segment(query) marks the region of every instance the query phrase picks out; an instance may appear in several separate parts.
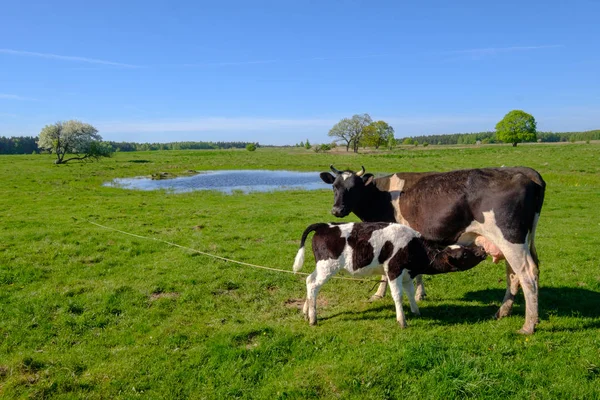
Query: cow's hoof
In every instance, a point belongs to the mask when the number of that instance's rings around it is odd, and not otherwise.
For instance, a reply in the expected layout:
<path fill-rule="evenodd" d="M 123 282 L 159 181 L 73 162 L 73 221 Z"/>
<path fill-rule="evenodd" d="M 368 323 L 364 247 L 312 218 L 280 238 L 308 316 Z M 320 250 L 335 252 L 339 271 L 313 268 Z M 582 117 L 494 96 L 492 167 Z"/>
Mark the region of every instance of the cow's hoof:
<path fill-rule="evenodd" d="M 416 316 L 421 316 L 421 314 L 419 310 L 411 312 Z"/>
<path fill-rule="evenodd" d="M 383 296 L 376 294 L 375 294 L 371 296 L 369 300 L 371 302 L 377 301 L 383 299 Z"/>
<path fill-rule="evenodd" d="M 317 321 L 315 320 L 313 321 L 311 321 L 309 322 L 310 326 L 315 326 L 317 325 Z"/>
<path fill-rule="evenodd" d="M 507 317 L 511 315 L 511 310 L 501 308 L 495 313 L 494 318 L 498 320 L 499 320 L 505 317 Z"/>
<path fill-rule="evenodd" d="M 532 335 L 534 333 L 534 329 L 533 328 L 529 329 L 523 328 L 517 331 L 518 334 L 527 335 Z"/>
<path fill-rule="evenodd" d="M 425 300 L 427 296 L 426 293 L 416 293 L 415 296 L 416 301 L 420 301 Z"/>
<path fill-rule="evenodd" d="M 404 321 L 398 321 L 398 323 L 401 329 L 403 329 L 407 328 L 407 323 Z"/>

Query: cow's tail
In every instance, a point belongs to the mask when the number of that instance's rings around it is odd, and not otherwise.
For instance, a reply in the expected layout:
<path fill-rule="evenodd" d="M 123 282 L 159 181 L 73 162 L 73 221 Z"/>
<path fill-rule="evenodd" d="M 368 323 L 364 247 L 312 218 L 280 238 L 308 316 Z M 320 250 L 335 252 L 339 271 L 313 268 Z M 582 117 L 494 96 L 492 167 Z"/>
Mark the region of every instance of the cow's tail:
<path fill-rule="evenodd" d="M 308 236 L 311 232 L 317 229 L 322 226 L 326 226 L 326 223 L 317 223 L 311 225 L 306 228 L 302 235 L 300 247 L 296 255 L 295 260 L 293 266 L 293 272 L 299 272 L 303 265 L 305 256 L 305 243 Z"/>

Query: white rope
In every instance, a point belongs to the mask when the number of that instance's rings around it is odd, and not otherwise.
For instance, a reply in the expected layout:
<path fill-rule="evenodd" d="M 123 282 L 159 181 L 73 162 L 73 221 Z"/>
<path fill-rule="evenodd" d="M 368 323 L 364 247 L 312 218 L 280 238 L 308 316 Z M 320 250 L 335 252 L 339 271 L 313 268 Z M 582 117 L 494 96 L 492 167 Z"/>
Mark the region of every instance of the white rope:
<path fill-rule="evenodd" d="M 304 275 L 309 275 L 308 273 L 300 272 L 296 272 L 289 270 L 280 269 L 267 267 L 235 260 L 212 254 L 164 240 L 152 237 L 148 237 L 131 233 L 97 223 L 89 220 L 84 220 L 89 223 L 105 229 L 114 231 L 126 235 L 147 240 L 152 240 L 190 251 L 227 262 L 272 271 Z M 337 276 L 332 277 L 335 279 L 349 280 L 363 282 L 369 282 L 369 280 Z"/>

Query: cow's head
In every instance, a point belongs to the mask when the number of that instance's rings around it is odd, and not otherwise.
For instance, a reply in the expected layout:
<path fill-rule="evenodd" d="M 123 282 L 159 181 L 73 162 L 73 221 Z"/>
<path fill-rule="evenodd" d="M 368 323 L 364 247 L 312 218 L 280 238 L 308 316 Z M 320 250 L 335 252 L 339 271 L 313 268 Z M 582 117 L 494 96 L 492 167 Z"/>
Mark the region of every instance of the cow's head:
<path fill-rule="evenodd" d="M 325 183 L 332 184 L 334 193 L 334 204 L 331 213 L 337 217 L 344 217 L 354 210 L 365 190 L 368 185 L 372 184 L 373 178 L 373 174 L 365 174 L 365 170 L 364 165 L 360 172 L 354 172 L 350 170 L 339 171 L 330 164 L 330 168 L 334 175 L 328 172 L 323 172 L 319 175 Z"/>

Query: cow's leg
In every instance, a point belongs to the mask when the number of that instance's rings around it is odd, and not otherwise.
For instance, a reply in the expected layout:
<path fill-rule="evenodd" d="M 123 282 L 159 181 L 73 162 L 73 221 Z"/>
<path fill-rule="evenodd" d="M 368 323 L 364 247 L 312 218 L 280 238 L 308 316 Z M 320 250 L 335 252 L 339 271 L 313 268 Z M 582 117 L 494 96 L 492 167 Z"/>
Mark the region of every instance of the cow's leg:
<path fill-rule="evenodd" d="M 407 325 L 402 305 L 402 284 L 403 274 L 393 280 L 389 280 L 390 290 L 392 296 L 395 304 L 396 312 L 397 316 L 397 320 L 401 328 L 405 328 Z"/>
<path fill-rule="evenodd" d="M 415 278 L 416 286 L 416 301 L 420 301 L 425 299 L 426 295 L 425 289 L 423 281 L 423 276 L 418 274 Z"/>
<path fill-rule="evenodd" d="M 526 305 L 525 323 L 519 333 L 528 334 L 532 334 L 538 321 L 538 292 L 539 282 L 538 284 L 539 272 L 538 268 L 527 244 L 508 244 L 504 243 L 500 248 L 518 279 L 520 284 L 523 289 Z"/>
<path fill-rule="evenodd" d="M 402 279 L 402 285 L 405 292 L 408 298 L 410 304 L 411 312 L 416 315 L 421 315 L 415 298 L 415 289 L 413 281 L 410 277 L 409 273 L 404 273 Z"/>
<path fill-rule="evenodd" d="M 520 284 L 519 283 L 519 279 L 508 262 L 506 260 L 506 283 L 507 287 L 505 295 L 500 309 L 496 312 L 495 316 L 498 320 L 511 314 L 512 309 L 514 302 L 516 294 L 517 295 Z"/>
<path fill-rule="evenodd" d="M 384 297 L 387 290 L 388 283 L 387 276 L 382 274 L 381 278 L 381 282 L 376 293 L 372 295 L 369 301 L 373 301 L 381 299 Z"/>
<path fill-rule="evenodd" d="M 327 282 L 331 276 L 337 272 L 337 260 L 326 260 L 317 262 L 317 267 L 313 273 L 308 276 L 306 280 L 307 288 L 307 298 L 303 310 L 309 321 L 310 325 L 316 325 L 317 321 L 316 310 L 317 296 L 321 286 Z"/>

